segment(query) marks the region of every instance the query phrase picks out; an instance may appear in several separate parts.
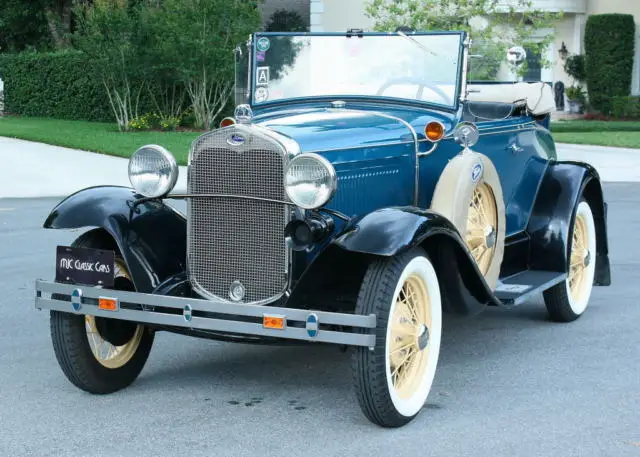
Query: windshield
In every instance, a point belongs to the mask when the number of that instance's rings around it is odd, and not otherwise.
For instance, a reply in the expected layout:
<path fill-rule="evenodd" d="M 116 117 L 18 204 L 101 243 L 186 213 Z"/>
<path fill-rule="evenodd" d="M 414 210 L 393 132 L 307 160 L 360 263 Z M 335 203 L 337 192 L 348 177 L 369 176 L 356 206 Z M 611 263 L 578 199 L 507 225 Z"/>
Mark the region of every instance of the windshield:
<path fill-rule="evenodd" d="M 384 97 L 423 102 L 451 108 L 457 107 L 460 91 L 460 80 L 462 60 L 462 33 L 424 34 L 366 34 L 348 37 L 343 34 L 257 34 L 254 39 L 251 77 L 247 78 L 246 72 L 238 69 L 238 89 L 249 86 L 247 101 L 253 105 L 304 97 Z"/>

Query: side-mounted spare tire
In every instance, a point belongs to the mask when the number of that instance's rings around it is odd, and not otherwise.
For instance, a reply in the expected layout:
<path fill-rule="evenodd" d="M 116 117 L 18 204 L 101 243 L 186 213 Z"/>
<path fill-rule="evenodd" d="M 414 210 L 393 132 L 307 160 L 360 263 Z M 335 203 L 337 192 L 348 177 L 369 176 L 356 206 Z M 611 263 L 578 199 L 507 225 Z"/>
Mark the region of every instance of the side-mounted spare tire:
<path fill-rule="evenodd" d="M 446 217 L 455 225 L 470 251 L 477 265 L 489 287 L 494 291 L 496 287 L 504 254 L 505 228 L 505 205 L 499 177 L 494 165 L 487 156 L 467 149 L 452 159 L 444 169 L 436 186 L 432 200 L 431 209 Z"/>

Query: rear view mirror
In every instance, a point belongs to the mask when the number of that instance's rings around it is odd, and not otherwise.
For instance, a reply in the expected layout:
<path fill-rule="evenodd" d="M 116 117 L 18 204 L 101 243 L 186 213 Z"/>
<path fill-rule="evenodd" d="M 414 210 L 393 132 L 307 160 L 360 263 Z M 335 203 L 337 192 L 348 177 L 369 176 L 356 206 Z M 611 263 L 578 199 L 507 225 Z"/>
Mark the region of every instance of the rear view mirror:
<path fill-rule="evenodd" d="M 510 64 L 515 66 L 519 66 L 523 64 L 526 60 L 527 54 L 524 48 L 520 46 L 515 46 L 510 48 L 507 52 L 507 59 Z"/>

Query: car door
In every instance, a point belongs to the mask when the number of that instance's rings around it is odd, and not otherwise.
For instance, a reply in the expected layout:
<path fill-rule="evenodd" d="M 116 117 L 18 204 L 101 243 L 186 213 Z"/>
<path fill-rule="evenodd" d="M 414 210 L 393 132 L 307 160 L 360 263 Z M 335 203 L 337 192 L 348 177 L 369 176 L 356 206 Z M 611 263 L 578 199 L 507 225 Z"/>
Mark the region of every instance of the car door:
<path fill-rule="evenodd" d="M 481 122 L 477 124 L 480 131 L 480 139 L 473 149 L 486 155 L 491 159 L 499 175 L 504 197 L 506 213 L 506 235 L 509 236 L 524 230 L 541 175 L 547 163 L 536 154 L 535 143 L 535 124 L 529 117 L 505 120 Z"/>

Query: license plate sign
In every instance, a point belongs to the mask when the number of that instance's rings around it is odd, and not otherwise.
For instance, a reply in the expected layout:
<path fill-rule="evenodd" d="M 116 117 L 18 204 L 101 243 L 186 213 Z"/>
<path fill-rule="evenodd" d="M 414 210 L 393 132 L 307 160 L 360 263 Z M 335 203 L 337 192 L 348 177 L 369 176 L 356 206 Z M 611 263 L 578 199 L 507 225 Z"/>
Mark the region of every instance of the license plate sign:
<path fill-rule="evenodd" d="M 56 252 L 56 282 L 62 283 L 98 286 L 109 288 L 114 285 L 114 273 L 115 255 L 113 251 L 84 248 L 62 246 L 58 246 Z"/>

